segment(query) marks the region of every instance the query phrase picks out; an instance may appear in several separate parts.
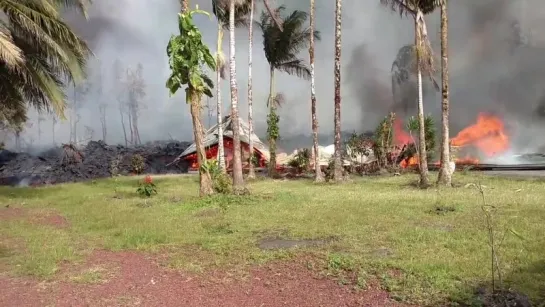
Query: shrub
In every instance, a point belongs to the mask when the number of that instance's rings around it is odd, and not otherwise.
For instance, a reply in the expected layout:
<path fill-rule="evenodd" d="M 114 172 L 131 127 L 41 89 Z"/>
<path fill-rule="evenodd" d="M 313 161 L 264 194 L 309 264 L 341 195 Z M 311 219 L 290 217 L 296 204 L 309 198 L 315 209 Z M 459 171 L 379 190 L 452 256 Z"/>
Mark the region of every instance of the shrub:
<path fill-rule="evenodd" d="M 232 179 L 227 174 L 223 173 L 221 169 L 217 160 L 206 160 L 201 167 L 201 170 L 210 174 L 213 184 L 213 188 L 216 193 L 224 194 L 228 194 L 232 192 Z"/>
<path fill-rule="evenodd" d="M 131 159 L 131 167 L 134 174 L 142 174 L 145 168 L 145 160 L 142 156 L 138 154 L 134 154 Z"/>
<path fill-rule="evenodd" d="M 311 152 L 309 148 L 305 148 L 303 149 L 298 151 L 294 157 L 293 159 L 288 162 L 288 166 L 292 167 L 297 169 L 298 172 L 302 172 L 308 170 L 310 167 Z"/>
<path fill-rule="evenodd" d="M 140 196 L 148 198 L 157 193 L 156 185 L 153 182 L 152 176 L 147 175 L 142 182 L 140 182 L 137 192 Z"/>

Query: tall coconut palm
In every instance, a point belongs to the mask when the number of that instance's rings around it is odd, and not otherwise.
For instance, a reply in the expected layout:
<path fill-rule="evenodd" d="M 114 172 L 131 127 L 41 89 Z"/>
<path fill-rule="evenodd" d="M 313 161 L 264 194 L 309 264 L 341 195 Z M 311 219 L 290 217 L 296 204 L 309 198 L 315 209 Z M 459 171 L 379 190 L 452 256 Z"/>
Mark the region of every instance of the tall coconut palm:
<path fill-rule="evenodd" d="M 85 75 L 86 62 L 91 53 L 85 42 L 77 36 L 61 17 L 62 8 L 76 8 L 82 15 L 86 16 L 86 10 L 87 0 L 72 0 L 16 1 L 0 0 L 0 10 L 4 16 L 0 22 L 0 105 L 8 116 L 3 116 L 6 120 L 22 122 L 26 121 L 27 107 L 32 106 L 39 110 L 52 111 L 63 117 L 65 106 L 64 86 L 69 83 L 81 81 Z"/>
<path fill-rule="evenodd" d="M 229 5 L 231 5 L 224 0 L 212 0 L 212 4 L 213 12 L 216 17 L 218 23 L 217 34 L 217 45 L 216 60 L 217 64 L 216 77 L 217 86 L 216 87 L 218 136 L 218 160 L 221 171 L 226 172 L 226 171 L 223 136 L 223 129 L 222 125 L 223 117 L 223 106 L 221 96 L 221 81 L 226 78 L 226 64 L 225 57 L 222 50 L 224 30 L 229 29 Z M 249 11 L 249 6 L 248 1 L 237 4 L 235 10 L 235 27 L 246 26 L 248 23 L 246 16 Z"/>
<path fill-rule="evenodd" d="M 303 60 L 298 58 L 298 54 L 304 49 L 309 47 L 311 36 L 318 40 L 321 38 L 319 32 L 310 28 L 304 26 L 309 15 L 305 12 L 297 10 L 286 16 L 281 16 L 285 9 L 283 5 L 274 10 L 273 15 L 278 16 L 283 26 L 282 30 L 277 26 L 270 14 L 261 13 L 260 21 L 257 24 L 262 32 L 265 56 L 269 64 L 270 84 L 270 91 L 267 103 L 269 110 L 268 119 L 267 117 L 269 148 L 270 152 L 269 171 L 269 176 L 275 176 L 276 172 L 276 142 L 279 135 L 278 124 L 279 118 L 276 112 L 279 97 L 275 92 L 275 71 L 282 71 L 308 80 L 311 76 L 311 72 L 308 66 Z"/>
<path fill-rule="evenodd" d="M 335 90 L 334 97 L 334 166 L 333 181 L 341 181 L 343 177 L 341 154 L 341 80 L 341 36 L 342 6 L 342 0 L 336 0 L 335 23 L 335 48 L 334 71 L 334 79 L 335 77 L 334 86 Z"/>
<path fill-rule="evenodd" d="M 442 124 L 441 147 L 440 165 L 441 165 L 438 177 L 438 183 L 448 186 L 452 186 L 452 170 L 450 167 L 450 149 L 449 126 L 449 92 L 448 59 L 448 29 L 447 0 L 443 0 L 441 4 L 441 60 L 442 82 Z"/>
<path fill-rule="evenodd" d="M 430 72 L 431 76 L 434 68 L 433 57 L 431 46 L 427 34 L 427 30 L 425 22 L 424 15 L 432 12 L 438 7 L 440 0 L 380 0 L 381 3 L 390 7 L 393 11 L 397 11 L 402 15 L 406 14 L 412 16 L 414 21 L 415 31 L 416 65 L 418 97 L 419 144 L 419 160 L 420 186 L 429 186 L 429 174 L 427 162 L 427 153 L 425 141 L 425 126 L 423 104 L 422 72 Z"/>
<path fill-rule="evenodd" d="M 230 36 L 229 40 L 230 68 L 230 82 L 231 104 L 231 118 L 233 126 L 233 188 L 236 190 L 240 190 L 244 184 L 243 180 L 241 151 L 240 134 L 240 125 L 238 109 L 238 92 L 236 76 L 235 36 L 235 10 L 236 4 L 246 0 L 230 0 L 229 13 L 229 30 Z"/>
<path fill-rule="evenodd" d="M 253 33 L 254 13 L 254 9 L 255 5 L 254 0 L 250 0 L 250 12 L 248 38 L 249 42 L 248 61 L 248 98 L 247 96 L 248 104 L 248 123 L 249 127 L 248 136 L 249 153 L 250 153 L 248 179 L 255 179 L 254 158 L 254 154 L 253 137 L 252 139 L 253 131 L 253 83 L 252 76 L 253 54 Z"/>
<path fill-rule="evenodd" d="M 315 173 L 315 182 L 323 182 L 324 178 L 319 163 L 318 133 L 318 124 L 317 119 L 316 108 L 315 79 L 315 45 L 314 36 L 311 35 L 310 39 L 309 54 L 310 67 L 311 77 L 311 110 L 312 122 L 313 144 L 314 157 Z M 310 0 L 310 29 L 313 31 L 315 28 L 315 0 Z"/>

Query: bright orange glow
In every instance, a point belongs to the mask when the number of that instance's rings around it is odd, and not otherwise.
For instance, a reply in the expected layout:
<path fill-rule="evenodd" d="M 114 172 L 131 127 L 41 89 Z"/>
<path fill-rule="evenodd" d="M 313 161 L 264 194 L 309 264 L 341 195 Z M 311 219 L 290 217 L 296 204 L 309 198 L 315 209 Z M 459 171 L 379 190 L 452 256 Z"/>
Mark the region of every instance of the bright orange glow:
<path fill-rule="evenodd" d="M 503 122 L 499 117 L 484 113 L 480 113 L 477 118 L 476 123 L 469 126 L 460 131 L 455 137 L 451 139 L 451 146 L 460 147 L 472 146 L 476 148 L 487 157 L 493 157 L 506 152 L 509 148 L 509 138 L 505 131 L 505 127 Z M 411 136 L 402 129 L 402 122 L 397 120 L 394 124 L 394 131 L 396 140 L 396 144 L 401 145 L 412 143 Z M 458 164 L 479 164 L 479 159 L 467 155 L 465 156 L 456 158 L 455 162 Z M 400 166 L 404 168 L 418 165 L 419 161 L 417 157 L 413 157 L 400 163 Z M 439 165 L 439 162 L 435 162 L 434 165 Z"/>
<path fill-rule="evenodd" d="M 409 145 L 407 144 L 413 143 L 413 141 L 411 137 L 403 128 L 403 123 L 400 119 L 396 118 L 394 121 L 393 126 L 395 141 L 395 145 L 400 146 Z"/>
<path fill-rule="evenodd" d="M 504 124 L 502 120 L 495 116 L 482 113 L 478 115 L 476 123 L 462 130 L 458 135 L 451 139 L 451 144 L 454 146 L 463 146 L 472 145 L 476 147 L 489 158 L 505 152 L 509 149 L 509 139 L 504 130 Z"/>

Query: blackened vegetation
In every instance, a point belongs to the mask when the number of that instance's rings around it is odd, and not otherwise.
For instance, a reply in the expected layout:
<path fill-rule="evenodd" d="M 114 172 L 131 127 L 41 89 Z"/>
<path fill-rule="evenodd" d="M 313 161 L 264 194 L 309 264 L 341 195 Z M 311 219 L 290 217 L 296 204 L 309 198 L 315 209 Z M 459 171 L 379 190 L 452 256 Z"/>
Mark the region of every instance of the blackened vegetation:
<path fill-rule="evenodd" d="M 38 155 L 33 155 L 26 153 L 17 153 L 6 150 L 0 150 L 0 185 L 22 186 L 84 181 L 93 179 L 102 178 L 118 175 L 129 175 L 134 174 L 134 166 L 132 162 L 134 156 L 140 156 L 144 158 L 144 166 L 141 173 L 163 174 L 170 173 L 187 173 L 188 165 L 183 162 L 176 165 L 166 166 L 171 162 L 191 144 L 184 142 L 158 142 L 134 147 L 116 146 L 111 146 L 101 141 L 90 141 L 87 146 L 80 148 L 70 144 L 66 144 L 43 152 Z"/>

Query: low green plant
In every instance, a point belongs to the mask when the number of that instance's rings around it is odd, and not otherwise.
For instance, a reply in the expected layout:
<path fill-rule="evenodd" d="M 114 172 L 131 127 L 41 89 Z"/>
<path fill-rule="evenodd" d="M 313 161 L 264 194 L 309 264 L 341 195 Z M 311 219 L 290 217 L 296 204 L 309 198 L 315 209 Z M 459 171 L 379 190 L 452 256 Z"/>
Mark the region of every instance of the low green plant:
<path fill-rule="evenodd" d="M 293 159 L 288 162 L 288 166 L 295 168 L 298 172 L 301 172 L 306 171 L 310 168 L 311 150 L 308 148 L 303 148 L 297 152 Z"/>
<path fill-rule="evenodd" d="M 156 186 L 153 182 L 152 176 L 147 175 L 142 182 L 140 182 L 137 192 L 140 196 L 144 197 L 149 198 L 154 195 L 157 194 L 157 190 Z"/>
<path fill-rule="evenodd" d="M 259 158 L 257 154 L 255 153 L 253 153 L 250 157 L 248 162 L 253 164 L 254 167 L 259 167 Z"/>
<path fill-rule="evenodd" d="M 134 174 L 140 174 L 144 171 L 145 167 L 145 160 L 142 156 L 138 154 L 134 154 L 131 158 L 131 167 Z"/>
<path fill-rule="evenodd" d="M 427 154 L 427 158 L 428 162 L 432 161 L 435 155 L 437 147 L 436 144 L 437 140 L 436 139 L 436 134 L 437 134 L 435 122 L 431 115 L 426 115 L 424 119 L 425 131 L 424 130 L 425 136 L 426 148 Z M 408 121 L 407 125 L 407 129 L 412 137 L 414 135 L 418 135 L 419 126 L 418 119 L 413 116 Z"/>
<path fill-rule="evenodd" d="M 225 173 L 223 173 L 221 169 L 217 160 L 206 160 L 201 166 L 201 170 L 210 174 L 211 178 L 213 182 L 213 188 L 216 193 L 224 194 L 228 194 L 232 192 L 232 179 Z"/>

